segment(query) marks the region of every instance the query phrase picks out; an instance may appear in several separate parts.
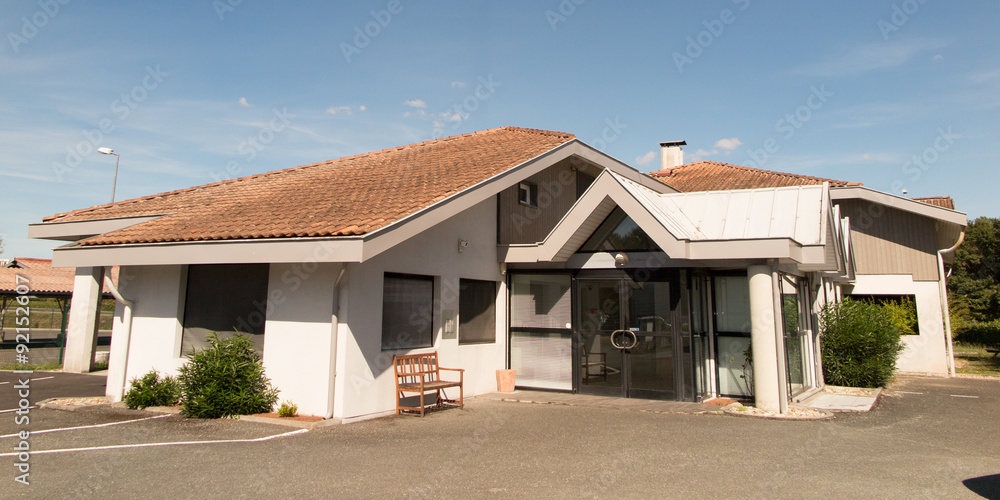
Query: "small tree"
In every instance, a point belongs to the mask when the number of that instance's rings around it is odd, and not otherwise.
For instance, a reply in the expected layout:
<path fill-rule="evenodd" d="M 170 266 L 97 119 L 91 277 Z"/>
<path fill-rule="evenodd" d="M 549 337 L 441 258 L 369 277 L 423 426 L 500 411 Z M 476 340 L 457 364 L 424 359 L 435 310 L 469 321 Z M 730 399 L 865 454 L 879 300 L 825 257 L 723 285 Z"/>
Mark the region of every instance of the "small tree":
<path fill-rule="evenodd" d="M 183 395 L 181 400 L 184 414 L 199 418 L 212 418 L 270 412 L 278 399 L 278 392 L 265 375 L 261 360 L 248 336 L 235 335 L 222 339 L 214 332 L 208 336 L 209 347 L 199 352 L 192 351 L 186 355 L 190 361 L 180 368 L 178 379 L 182 385 Z"/>
<path fill-rule="evenodd" d="M 886 309 L 873 303 L 845 298 L 842 302 L 828 304 L 820 314 L 823 344 L 822 357 L 824 376 L 827 384 L 860 387 L 880 387 L 886 385 L 894 373 L 896 361 L 904 347 L 901 341 L 900 328 Z"/>
<path fill-rule="evenodd" d="M 124 397 L 124 401 L 130 409 L 143 409 L 150 406 L 167 406 L 176 404 L 181 395 L 181 389 L 176 379 L 169 376 L 161 377 L 156 370 L 152 370 L 139 378 L 133 379 L 129 390 Z"/>

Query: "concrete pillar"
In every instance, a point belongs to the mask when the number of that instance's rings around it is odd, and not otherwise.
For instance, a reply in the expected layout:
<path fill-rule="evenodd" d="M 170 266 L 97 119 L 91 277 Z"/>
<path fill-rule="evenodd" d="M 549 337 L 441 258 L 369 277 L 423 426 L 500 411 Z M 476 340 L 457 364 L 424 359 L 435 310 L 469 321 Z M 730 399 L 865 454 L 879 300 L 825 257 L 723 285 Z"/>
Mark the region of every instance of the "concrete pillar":
<path fill-rule="evenodd" d="M 777 353 L 777 345 L 774 313 L 775 307 L 771 265 L 754 265 L 748 267 L 749 291 L 751 322 L 751 336 L 753 360 L 755 404 L 758 408 L 777 412 L 781 412 L 781 396 L 779 371 Z"/>
<path fill-rule="evenodd" d="M 97 333 L 104 272 L 103 267 L 78 267 L 76 271 L 67 332 L 63 372 L 88 373 L 91 369 L 97 342 Z"/>

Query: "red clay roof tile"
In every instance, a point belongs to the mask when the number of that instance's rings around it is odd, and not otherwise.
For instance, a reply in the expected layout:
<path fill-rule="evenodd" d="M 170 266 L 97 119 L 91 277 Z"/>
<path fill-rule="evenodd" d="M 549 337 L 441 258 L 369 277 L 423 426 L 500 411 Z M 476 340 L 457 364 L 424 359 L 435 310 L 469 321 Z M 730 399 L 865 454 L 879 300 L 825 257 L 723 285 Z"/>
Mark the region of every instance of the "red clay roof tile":
<path fill-rule="evenodd" d="M 26 284 L 31 295 L 69 295 L 73 292 L 75 273 L 75 268 L 52 268 L 50 259 L 22 258 L 15 258 L 10 261 L 5 261 L 4 265 L 0 266 L 0 293 L 10 294 L 16 293 L 17 285 L 25 282 L 17 280 L 16 276 L 20 276 L 28 280 Z M 112 281 L 117 287 L 119 270 L 116 265 L 112 270 Z M 104 293 L 110 293 L 105 284 Z"/>
<path fill-rule="evenodd" d="M 937 196 L 933 197 L 925 197 L 911 198 L 914 200 L 936 206 L 953 210 L 955 210 L 955 206 L 954 201 L 950 196 Z"/>
<path fill-rule="evenodd" d="M 80 245 L 95 245 L 236 239 L 365 235 L 574 139 L 572 134 L 511 127 L 503 127 L 352 156 L 339 159 L 179 190 L 50 216 L 43 222 L 61 222 L 169 214 L 154 220 L 80 241 Z"/>
<path fill-rule="evenodd" d="M 652 172 L 649 175 L 683 192 L 751 189 L 820 184 L 828 181 L 832 187 L 860 186 L 860 183 L 771 171 L 711 161 L 699 161 L 668 169 Z"/>

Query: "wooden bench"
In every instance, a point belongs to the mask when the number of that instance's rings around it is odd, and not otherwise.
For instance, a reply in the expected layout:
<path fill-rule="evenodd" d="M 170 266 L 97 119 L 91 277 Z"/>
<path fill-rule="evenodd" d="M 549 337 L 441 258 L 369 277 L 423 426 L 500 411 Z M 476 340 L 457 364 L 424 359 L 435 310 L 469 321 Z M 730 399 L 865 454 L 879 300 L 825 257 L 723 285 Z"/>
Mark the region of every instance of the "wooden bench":
<path fill-rule="evenodd" d="M 455 400 L 442 398 L 443 389 L 455 387 L 459 388 L 459 398 L 457 402 L 460 408 L 464 408 L 464 394 L 463 387 L 464 369 L 444 368 L 438 366 L 438 357 L 437 352 L 407 355 L 398 355 L 393 357 L 393 362 L 396 381 L 396 414 L 400 415 L 403 410 L 417 412 L 422 417 L 425 412 L 425 393 L 432 391 L 436 392 L 435 407 L 441 407 L 442 402 L 455 403 Z M 420 406 L 405 406 L 401 403 L 408 393 L 419 393 Z M 440 378 L 440 371 L 454 371 L 459 373 L 459 381 L 445 381 Z"/>
<path fill-rule="evenodd" d="M 1000 347 L 996 347 L 998 348 L 986 348 L 987 353 L 992 353 L 994 358 L 996 358 L 1000 352 Z"/>

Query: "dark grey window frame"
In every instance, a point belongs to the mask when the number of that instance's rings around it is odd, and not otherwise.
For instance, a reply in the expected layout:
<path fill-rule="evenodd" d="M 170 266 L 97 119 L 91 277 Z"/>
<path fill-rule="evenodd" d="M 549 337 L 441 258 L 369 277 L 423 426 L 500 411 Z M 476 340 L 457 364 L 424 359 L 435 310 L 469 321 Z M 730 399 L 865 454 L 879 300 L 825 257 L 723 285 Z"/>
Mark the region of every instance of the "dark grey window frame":
<path fill-rule="evenodd" d="M 383 276 L 382 296 L 381 351 L 395 351 L 433 347 L 435 338 L 434 322 L 433 318 L 434 314 L 435 280 L 434 276 L 386 272 Z M 415 303 L 409 306 L 410 310 L 407 316 L 407 325 L 403 327 L 391 324 L 395 311 L 390 311 L 396 304 L 387 303 L 387 284 L 393 279 L 430 283 L 430 293 L 425 304 Z M 412 333 L 414 326 L 419 329 Z"/>
<path fill-rule="evenodd" d="M 460 278 L 459 283 L 459 330 L 458 335 L 459 345 L 493 344 L 497 343 L 496 315 L 497 282 L 489 280 L 481 280 Z M 468 318 L 470 306 L 475 307 L 482 304 L 470 304 L 465 300 L 486 297 L 474 297 L 471 290 L 467 294 L 467 287 L 474 284 L 484 286 L 489 284 L 492 290 L 487 295 L 490 299 L 485 308 L 492 313 L 487 315 L 487 320 L 483 322 L 490 326 L 478 326 L 480 317 Z M 483 329 L 479 332 L 473 332 L 472 329 Z M 465 333 L 468 328 L 471 333 Z M 472 340 L 466 340 L 471 336 Z"/>
<path fill-rule="evenodd" d="M 213 331 L 224 337 L 239 333 L 250 335 L 258 352 L 263 352 L 263 337 L 265 333 L 269 270 L 269 264 L 203 264 L 188 266 L 185 284 L 184 309 L 181 319 L 182 328 L 181 355 L 188 353 L 191 349 L 200 350 L 206 346 L 205 337 Z"/>

